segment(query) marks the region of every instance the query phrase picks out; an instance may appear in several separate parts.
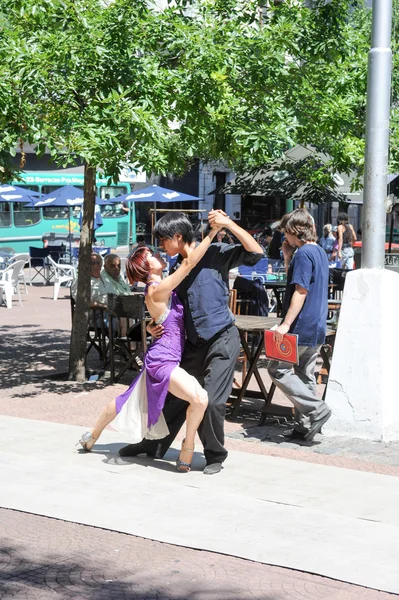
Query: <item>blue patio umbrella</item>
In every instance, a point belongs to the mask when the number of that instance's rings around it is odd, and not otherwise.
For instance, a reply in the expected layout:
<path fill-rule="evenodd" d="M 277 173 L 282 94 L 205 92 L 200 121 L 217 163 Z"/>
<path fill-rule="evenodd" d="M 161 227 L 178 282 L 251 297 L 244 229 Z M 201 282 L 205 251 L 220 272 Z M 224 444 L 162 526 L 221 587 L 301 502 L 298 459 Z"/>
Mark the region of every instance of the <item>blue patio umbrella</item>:
<path fill-rule="evenodd" d="M 40 194 L 37 192 L 28 189 L 15 186 L 9 184 L 5 184 L 0 186 L 0 201 L 5 202 L 28 202 L 31 206 Z"/>
<path fill-rule="evenodd" d="M 42 197 L 39 201 L 34 204 L 35 207 L 55 206 L 69 207 L 80 206 L 84 203 L 84 190 L 68 185 L 59 188 Z M 101 204 L 103 203 L 100 198 L 96 196 L 96 204 Z"/>
<path fill-rule="evenodd" d="M 159 203 L 195 201 L 201 200 L 201 198 L 184 193 L 162 187 L 154 184 L 145 188 L 131 192 L 125 195 L 114 198 L 111 202 L 150 202 L 154 204 L 154 217 L 156 220 L 156 204 Z"/>
<path fill-rule="evenodd" d="M 70 209 L 76 206 L 82 206 L 84 201 L 84 190 L 68 185 L 57 189 L 42 197 L 39 201 L 35 202 L 34 207 L 41 207 L 54 206 L 67 207 Z M 95 230 L 102 225 L 102 218 L 100 213 L 97 209 L 97 205 L 106 204 L 97 195 L 95 199 L 96 205 L 94 227 Z M 71 254 L 71 210 L 68 211 L 69 227 L 69 236 L 70 256 Z M 81 213 L 79 221 L 81 227 Z"/>
<path fill-rule="evenodd" d="M 201 198 L 177 191 L 164 188 L 157 185 L 153 185 L 142 189 L 134 191 L 122 196 L 119 196 L 111 200 L 111 202 L 142 202 L 163 203 L 172 202 L 195 201 L 201 200 Z"/>

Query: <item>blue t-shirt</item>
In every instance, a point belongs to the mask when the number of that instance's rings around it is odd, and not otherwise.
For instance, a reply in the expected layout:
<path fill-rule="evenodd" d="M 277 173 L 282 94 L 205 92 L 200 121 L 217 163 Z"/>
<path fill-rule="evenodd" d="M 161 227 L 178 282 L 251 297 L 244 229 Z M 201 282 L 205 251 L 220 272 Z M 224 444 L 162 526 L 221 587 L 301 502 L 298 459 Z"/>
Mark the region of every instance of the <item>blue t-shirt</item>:
<path fill-rule="evenodd" d="M 289 333 L 298 334 L 298 344 L 302 346 L 317 346 L 324 343 L 325 339 L 327 314 L 328 310 L 328 294 L 329 272 L 327 255 L 323 249 L 316 244 L 305 244 L 297 250 L 292 259 L 287 276 L 287 286 L 283 304 L 283 316 L 285 317 L 290 305 L 292 297 L 295 291 L 295 284 L 299 285 L 308 291 L 304 304 L 299 314 L 290 327 Z"/>

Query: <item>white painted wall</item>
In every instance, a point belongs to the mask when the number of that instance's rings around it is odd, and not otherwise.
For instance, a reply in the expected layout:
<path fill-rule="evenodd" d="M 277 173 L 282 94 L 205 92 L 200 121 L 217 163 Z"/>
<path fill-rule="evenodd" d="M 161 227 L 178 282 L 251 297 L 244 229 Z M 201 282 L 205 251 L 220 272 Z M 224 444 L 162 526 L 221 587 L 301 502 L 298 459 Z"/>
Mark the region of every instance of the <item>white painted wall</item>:
<path fill-rule="evenodd" d="M 327 392 L 326 401 L 334 413 L 323 429 L 326 433 L 346 435 L 376 440 L 399 440 L 399 320 L 397 316 L 397 301 L 399 297 L 399 274 L 385 269 L 359 269 L 348 274 L 345 287 Z"/>
<path fill-rule="evenodd" d="M 209 195 L 216 187 L 214 172 L 226 172 L 226 182 L 228 182 L 235 178 L 235 173 L 228 168 L 223 162 L 209 162 L 207 163 L 200 163 L 199 174 L 199 197 L 204 198 L 204 200 L 199 203 L 199 209 L 210 211 L 213 207 L 214 195 Z M 241 216 L 241 196 L 229 194 L 226 197 L 226 212 L 233 220 L 240 220 Z"/>

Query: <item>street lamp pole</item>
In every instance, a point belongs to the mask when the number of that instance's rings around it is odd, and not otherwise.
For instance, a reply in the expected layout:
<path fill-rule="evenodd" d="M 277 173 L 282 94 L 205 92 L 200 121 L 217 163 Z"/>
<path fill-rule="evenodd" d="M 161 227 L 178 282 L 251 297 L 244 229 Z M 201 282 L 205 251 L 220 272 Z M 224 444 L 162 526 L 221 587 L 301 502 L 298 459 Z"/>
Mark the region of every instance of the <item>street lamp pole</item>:
<path fill-rule="evenodd" d="M 373 0 L 372 14 L 372 37 L 368 60 L 367 110 L 366 115 L 366 140 L 364 186 L 363 226 L 362 233 L 362 267 L 369 268 L 384 268 L 386 217 L 385 201 L 387 193 L 387 181 L 389 134 L 390 98 L 392 62 L 392 53 L 390 48 L 392 19 L 392 0 Z"/>

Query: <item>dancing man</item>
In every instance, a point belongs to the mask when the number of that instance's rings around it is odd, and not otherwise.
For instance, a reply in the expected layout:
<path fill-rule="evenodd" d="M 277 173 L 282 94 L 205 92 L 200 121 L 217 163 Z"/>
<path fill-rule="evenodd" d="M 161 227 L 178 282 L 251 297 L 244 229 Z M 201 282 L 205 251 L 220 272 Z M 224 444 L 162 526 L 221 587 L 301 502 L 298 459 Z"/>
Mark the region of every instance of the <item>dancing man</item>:
<path fill-rule="evenodd" d="M 204 474 L 214 474 L 220 472 L 228 454 L 224 446 L 224 420 L 226 403 L 231 391 L 235 367 L 240 347 L 239 335 L 234 323 L 234 317 L 228 307 L 229 291 L 229 270 L 240 265 L 255 265 L 264 255 L 261 247 L 252 236 L 219 210 L 214 210 L 209 213 L 210 226 L 227 229 L 239 240 L 239 244 L 213 243 L 197 265 L 177 287 L 176 292 L 184 306 L 186 341 L 181 363 L 181 367 L 198 380 L 208 394 L 208 406 L 198 431 L 204 450 L 206 462 Z M 160 245 L 169 256 L 180 254 L 174 269 L 179 269 L 182 262 L 194 251 L 196 244 L 193 228 L 185 213 L 168 213 L 157 222 L 154 229 L 154 236 L 158 238 Z M 169 394 L 163 412 L 170 433 L 161 441 L 143 439 L 140 443 L 128 445 L 120 450 L 119 454 L 124 457 L 146 453 L 149 457 L 162 458 L 172 443 L 184 422 L 187 403 Z M 154 327 L 149 331 L 154 334 Z"/>

